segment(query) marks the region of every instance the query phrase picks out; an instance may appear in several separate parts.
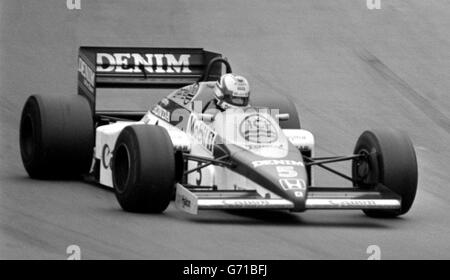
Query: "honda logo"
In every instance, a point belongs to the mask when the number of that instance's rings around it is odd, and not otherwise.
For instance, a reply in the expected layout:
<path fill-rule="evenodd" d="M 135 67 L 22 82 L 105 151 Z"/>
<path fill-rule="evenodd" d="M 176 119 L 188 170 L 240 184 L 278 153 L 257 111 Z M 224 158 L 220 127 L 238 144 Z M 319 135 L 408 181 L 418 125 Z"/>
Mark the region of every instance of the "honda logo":
<path fill-rule="evenodd" d="M 306 184 L 304 180 L 302 179 L 279 179 L 279 182 L 282 188 L 287 191 L 290 190 L 302 190 L 306 189 Z"/>

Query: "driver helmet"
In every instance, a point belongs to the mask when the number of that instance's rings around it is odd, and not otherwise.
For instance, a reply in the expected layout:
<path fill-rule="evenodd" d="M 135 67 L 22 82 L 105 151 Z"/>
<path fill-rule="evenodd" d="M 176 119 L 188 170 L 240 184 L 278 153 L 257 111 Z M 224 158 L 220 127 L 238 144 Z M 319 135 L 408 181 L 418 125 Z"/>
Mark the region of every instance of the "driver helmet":
<path fill-rule="evenodd" d="M 250 88 L 249 84 L 246 78 L 238 75 L 230 74 L 224 74 L 216 83 L 214 89 L 215 98 L 217 99 L 217 105 L 225 110 L 229 108 L 238 107 L 243 107 L 247 106 L 249 102 Z"/>

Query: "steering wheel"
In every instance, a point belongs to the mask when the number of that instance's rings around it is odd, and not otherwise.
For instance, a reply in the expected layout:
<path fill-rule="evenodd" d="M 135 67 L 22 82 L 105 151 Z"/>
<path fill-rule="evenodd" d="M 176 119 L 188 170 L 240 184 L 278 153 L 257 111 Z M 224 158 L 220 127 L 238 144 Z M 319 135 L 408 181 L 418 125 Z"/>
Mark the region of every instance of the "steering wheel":
<path fill-rule="evenodd" d="M 232 73 L 232 70 L 230 65 L 228 61 L 224 58 L 220 57 L 216 57 L 216 58 L 211 59 L 207 66 L 206 70 L 204 74 L 199 80 L 199 82 L 204 81 L 208 81 L 209 79 L 210 73 L 212 68 L 214 64 L 218 63 L 222 63 L 225 64 L 226 68 L 226 73 Z"/>

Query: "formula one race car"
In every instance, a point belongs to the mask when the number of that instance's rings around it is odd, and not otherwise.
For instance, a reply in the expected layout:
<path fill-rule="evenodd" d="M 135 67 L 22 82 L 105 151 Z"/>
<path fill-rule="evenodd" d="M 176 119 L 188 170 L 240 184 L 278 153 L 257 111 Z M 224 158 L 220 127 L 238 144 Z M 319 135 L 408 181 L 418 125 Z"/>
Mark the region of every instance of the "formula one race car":
<path fill-rule="evenodd" d="M 220 54 L 200 49 L 172 48 L 117 48 L 81 47 L 78 60 L 78 96 L 54 96 L 32 95 L 27 101 L 22 113 L 20 132 L 20 144 L 23 163 L 30 177 L 39 179 L 82 178 L 114 189 L 118 202 L 124 210 L 134 212 L 163 212 L 175 196 L 175 205 L 181 210 L 194 214 L 203 209 L 283 209 L 300 212 L 310 209 L 362 209 L 368 216 L 393 217 L 407 213 L 415 198 L 418 174 L 415 152 L 411 140 L 404 134 L 390 129 L 366 131 L 359 137 L 352 155 L 314 158 L 314 137 L 309 131 L 302 129 L 295 106 L 285 97 L 278 95 L 255 104 L 251 101 L 226 108 L 217 107 L 217 90 L 224 74 L 232 72 L 230 64 Z M 165 89 L 176 90 L 146 110 L 100 110 L 96 104 L 98 92 L 119 91 L 124 101 L 132 98 L 130 93 L 137 91 L 146 95 Z M 353 187 L 319 187 L 314 185 L 312 166 L 321 167 L 352 182 Z M 325 164 L 347 160 L 352 162 L 352 173 L 349 177 Z M 244 78 L 237 78 L 234 84 L 237 93 L 233 92 L 230 98 L 240 97 L 239 89 L 246 93 Z"/>

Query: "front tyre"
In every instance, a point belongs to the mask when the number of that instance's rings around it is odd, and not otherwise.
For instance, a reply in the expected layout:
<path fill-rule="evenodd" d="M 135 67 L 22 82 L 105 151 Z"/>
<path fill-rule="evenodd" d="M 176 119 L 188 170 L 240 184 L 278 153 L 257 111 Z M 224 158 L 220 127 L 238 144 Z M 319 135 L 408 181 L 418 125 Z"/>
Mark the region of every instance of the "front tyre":
<path fill-rule="evenodd" d="M 365 160 L 354 160 L 352 166 L 352 172 L 355 185 L 362 188 L 372 188 L 378 184 L 382 184 L 401 197 L 401 208 L 394 210 L 363 210 L 365 214 L 371 217 L 395 217 L 407 213 L 410 209 L 415 198 L 417 187 L 418 175 L 416 155 L 411 141 L 408 136 L 404 133 L 392 130 L 374 130 L 372 131 L 366 131 L 359 137 L 354 150 L 354 154 L 366 153 L 368 155 Z"/>
<path fill-rule="evenodd" d="M 123 129 L 119 136 L 114 149 L 112 163 L 113 181 L 115 193 L 118 201 L 123 210 L 131 212 L 148 213 L 162 213 L 168 206 L 174 191 L 175 179 L 175 158 L 173 145 L 167 131 L 163 128 L 158 126 L 142 125 L 132 125 Z"/>

